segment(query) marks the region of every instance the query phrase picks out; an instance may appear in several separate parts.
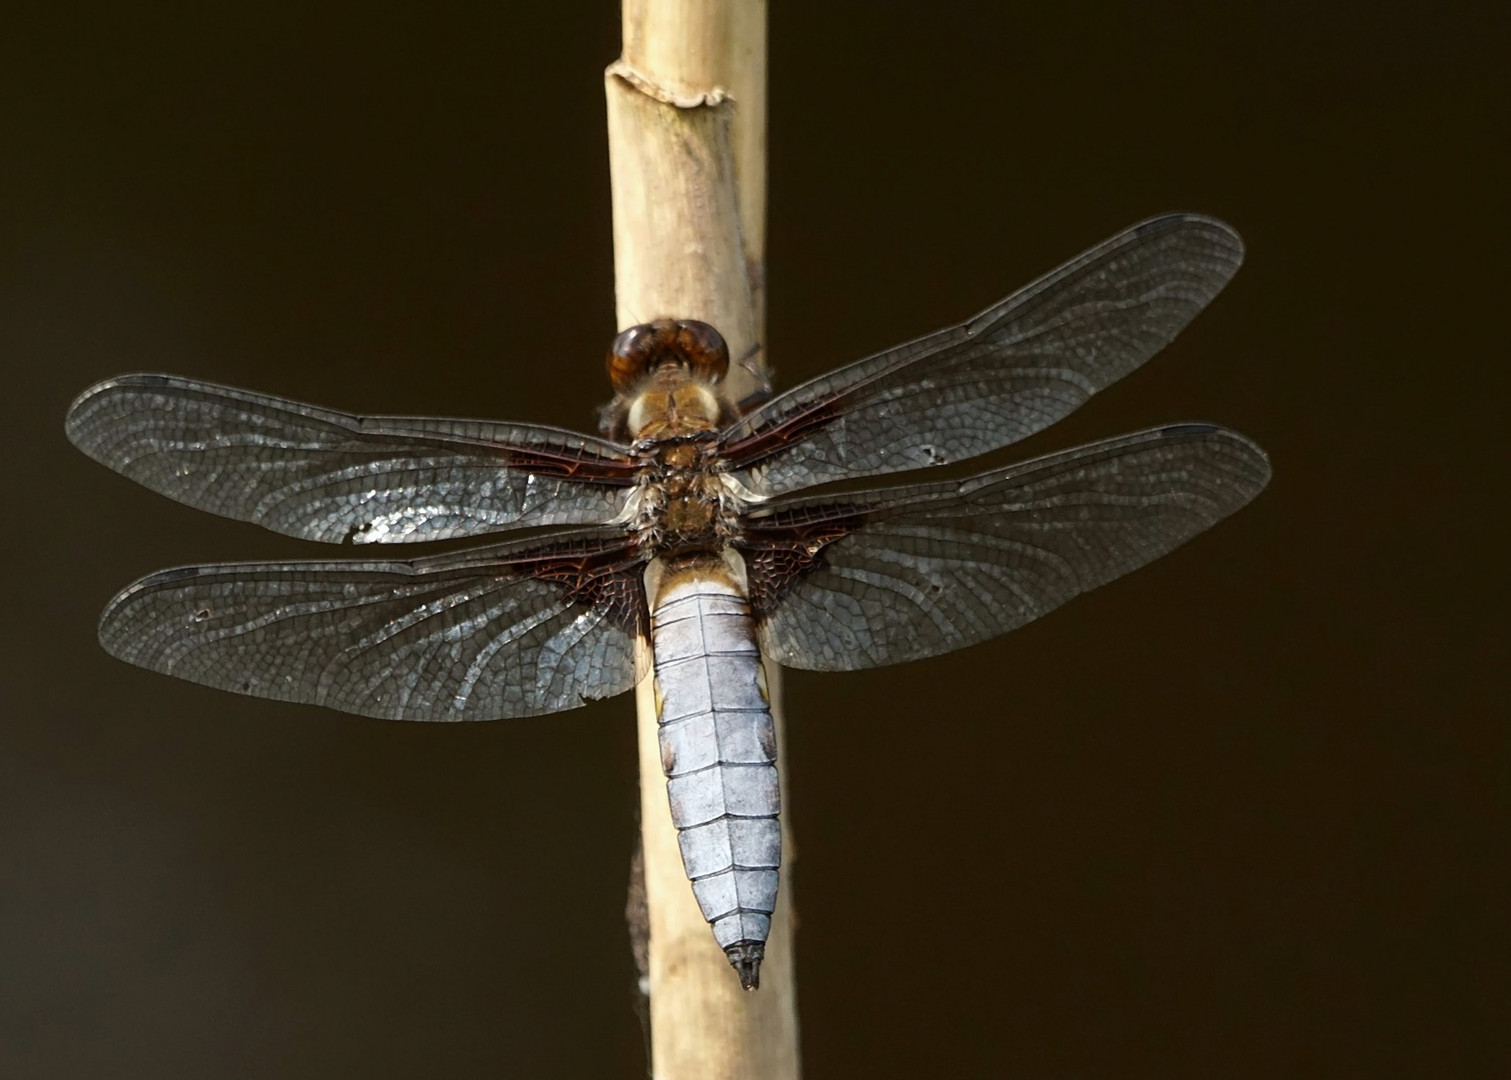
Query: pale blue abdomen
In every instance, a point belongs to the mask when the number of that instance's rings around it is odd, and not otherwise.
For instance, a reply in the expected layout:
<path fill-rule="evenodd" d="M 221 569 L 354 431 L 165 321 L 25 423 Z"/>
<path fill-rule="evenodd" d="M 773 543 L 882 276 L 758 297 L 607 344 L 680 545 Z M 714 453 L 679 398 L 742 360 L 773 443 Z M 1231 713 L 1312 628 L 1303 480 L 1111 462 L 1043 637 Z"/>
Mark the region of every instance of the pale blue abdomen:
<path fill-rule="evenodd" d="M 754 985 L 775 905 L 781 852 L 775 734 L 748 601 L 721 561 L 709 560 L 708 573 L 681 569 L 660 587 L 652 615 L 652 639 L 659 714 L 659 739 L 671 808 L 685 867 L 701 909 L 717 940 L 747 985 Z"/>

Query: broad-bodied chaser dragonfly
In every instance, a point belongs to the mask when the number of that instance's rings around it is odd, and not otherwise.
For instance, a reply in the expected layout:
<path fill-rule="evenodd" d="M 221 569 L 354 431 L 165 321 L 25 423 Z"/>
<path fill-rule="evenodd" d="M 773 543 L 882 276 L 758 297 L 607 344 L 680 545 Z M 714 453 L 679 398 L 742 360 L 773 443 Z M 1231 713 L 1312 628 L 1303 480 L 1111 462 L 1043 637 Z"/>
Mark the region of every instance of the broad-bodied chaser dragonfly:
<path fill-rule="evenodd" d="M 712 326 L 666 319 L 623 331 L 608 354 L 615 399 L 603 412 L 602 439 L 541 426 L 478 420 L 364 417 L 169 375 L 127 375 L 92 386 L 69 409 L 66 433 L 85 454 L 181 503 L 313 541 L 365 544 L 429 541 L 546 526 L 570 527 L 410 561 L 293 561 L 192 566 L 156 572 L 125 588 L 104 610 L 98 634 L 107 651 L 132 664 L 234 692 L 397 720 L 483 720 L 557 712 L 628 690 L 637 682 L 637 641 L 648 640 L 658 702 L 660 748 L 685 869 L 712 932 L 747 988 L 755 987 L 775 901 L 781 852 L 775 737 L 761 659 L 801 669 L 852 670 L 934 656 L 1000 635 L 1170 551 L 1253 499 L 1270 476 L 1265 453 L 1245 436 L 1212 424 L 1180 423 L 1129 434 L 962 478 L 827 495 L 806 492 L 815 485 L 951 463 L 1010 445 L 1058 420 L 1164 347 L 1225 285 L 1243 258 L 1239 236 L 1212 218 L 1170 214 L 1130 228 L 965 322 L 872 356 L 745 409 L 724 393 L 728 349 Z"/>

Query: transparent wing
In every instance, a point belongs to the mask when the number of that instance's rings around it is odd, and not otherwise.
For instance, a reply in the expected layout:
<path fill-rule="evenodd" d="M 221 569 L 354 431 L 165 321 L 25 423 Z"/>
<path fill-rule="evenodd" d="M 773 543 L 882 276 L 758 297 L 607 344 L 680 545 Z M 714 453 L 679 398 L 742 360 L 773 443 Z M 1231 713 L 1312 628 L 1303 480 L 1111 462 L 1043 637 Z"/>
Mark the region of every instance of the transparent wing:
<path fill-rule="evenodd" d="M 765 653 L 785 666 L 824 670 L 858 669 L 937 655 L 991 638 L 1038 618 L 1075 596 L 1136 569 L 1175 548 L 1249 502 L 1270 478 L 1266 454 L 1244 436 L 1212 425 L 1187 424 L 1126 435 L 954 482 L 783 503 L 747 520 L 745 555 Z"/>
<path fill-rule="evenodd" d="M 438 540 L 514 527 L 607 522 L 622 509 L 633 481 L 633 464 L 616 445 L 558 429 L 481 421 L 354 416 L 279 398 L 168 375 L 128 375 L 102 382 L 81 394 L 65 419 L 68 437 L 86 454 L 137 482 L 191 506 L 302 538 L 328 542 L 398 542 Z"/>
<path fill-rule="evenodd" d="M 1237 234 L 1219 221 L 1192 215 L 1168 215 L 1139 224 L 1097 246 L 972 319 L 821 376 L 770 401 L 731 426 L 721 437 L 736 476 L 758 491 L 774 495 L 829 481 L 936 465 L 992 451 L 1029 436 L 1073 411 L 1099 390 L 1132 371 L 1167 344 L 1222 289 L 1241 263 L 1244 248 Z"/>
<path fill-rule="evenodd" d="M 418 561 L 241 563 L 179 568 L 150 575 L 123 590 L 103 612 L 99 632 L 102 645 L 121 660 L 194 682 L 257 697 L 321 705 L 367 716 L 414 720 L 478 720 L 531 715 L 572 708 L 631 688 L 635 679 L 634 641 L 645 623 L 639 564 L 618 530 L 579 530 L 523 543 L 503 544 Z"/>

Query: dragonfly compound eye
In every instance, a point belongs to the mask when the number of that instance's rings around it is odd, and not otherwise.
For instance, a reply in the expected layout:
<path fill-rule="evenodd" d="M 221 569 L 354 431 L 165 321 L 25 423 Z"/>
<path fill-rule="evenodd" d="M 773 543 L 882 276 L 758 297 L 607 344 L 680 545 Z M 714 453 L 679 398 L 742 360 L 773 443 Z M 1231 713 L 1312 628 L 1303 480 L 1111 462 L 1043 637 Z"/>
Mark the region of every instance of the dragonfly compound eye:
<path fill-rule="evenodd" d="M 664 363 L 673 363 L 686 368 L 694 376 L 711 383 L 720 381 L 727 372 L 729 363 L 727 346 L 721 334 L 709 324 L 694 320 L 664 319 L 627 328 L 616 337 L 609 350 L 606 366 L 611 383 L 617 392 L 626 393 Z"/>

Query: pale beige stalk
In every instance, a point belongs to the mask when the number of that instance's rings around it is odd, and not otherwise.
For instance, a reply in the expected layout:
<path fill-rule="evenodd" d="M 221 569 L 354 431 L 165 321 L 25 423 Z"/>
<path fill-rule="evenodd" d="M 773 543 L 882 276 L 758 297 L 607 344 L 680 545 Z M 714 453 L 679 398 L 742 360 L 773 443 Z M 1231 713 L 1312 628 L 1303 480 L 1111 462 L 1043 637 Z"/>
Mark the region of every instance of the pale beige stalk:
<path fill-rule="evenodd" d="M 764 307 L 766 5 L 764 0 L 624 0 L 622 57 L 606 74 L 619 328 L 665 316 L 699 319 L 715 325 L 728 340 L 732 358 L 763 357 Z M 637 689 L 644 856 L 650 931 L 649 963 L 653 1074 L 659 1080 L 796 1078 L 799 1073 L 791 940 L 793 845 L 784 809 L 784 860 L 778 904 L 757 991 L 745 993 L 699 911 L 681 864 L 661 767 L 653 696 L 648 678 Z M 738 400 L 757 387 L 759 377 L 735 369 L 730 395 Z M 768 670 L 780 740 L 779 673 Z"/>

